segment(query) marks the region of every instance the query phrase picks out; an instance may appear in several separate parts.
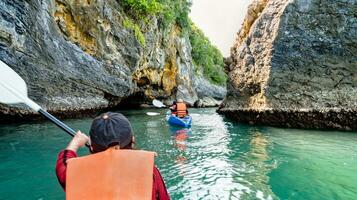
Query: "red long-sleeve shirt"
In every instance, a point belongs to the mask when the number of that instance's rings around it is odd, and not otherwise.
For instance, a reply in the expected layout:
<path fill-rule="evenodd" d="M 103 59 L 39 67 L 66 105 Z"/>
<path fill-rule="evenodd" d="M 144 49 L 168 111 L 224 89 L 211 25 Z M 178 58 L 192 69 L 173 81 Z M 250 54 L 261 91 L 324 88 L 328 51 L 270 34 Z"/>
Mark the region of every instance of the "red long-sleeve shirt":
<path fill-rule="evenodd" d="M 68 150 L 64 150 L 59 153 L 56 165 L 56 172 L 58 180 L 64 190 L 65 190 L 66 178 L 67 161 L 68 159 L 77 157 L 77 155 L 74 151 Z M 155 200 L 170 200 L 170 198 L 166 189 L 166 187 L 162 177 L 158 169 L 154 166 L 153 173 L 153 178 L 152 199 Z"/>

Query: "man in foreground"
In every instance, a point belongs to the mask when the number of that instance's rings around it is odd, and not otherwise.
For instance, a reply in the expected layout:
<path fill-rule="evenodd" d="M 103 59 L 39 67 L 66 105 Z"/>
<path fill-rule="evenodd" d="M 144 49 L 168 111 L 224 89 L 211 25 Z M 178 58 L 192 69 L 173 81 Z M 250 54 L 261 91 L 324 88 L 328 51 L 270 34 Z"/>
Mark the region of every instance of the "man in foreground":
<path fill-rule="evenodd" d="M 105 151 L 109 148 L 124 149 L 133 149 L 135 142 L 130 123 L 126 117 L 121 114 L 108 112 L 101 115 L 94 119 L 91 126 L 90 135 L 90 139 L 84 134 L 79 131 L 68 145 L 67 148 L 59 153 L 58 158 L 56 165 L 56 172 L 59 182 L 64 189 L 66 189 L 66 180 L 67 162 L 69 159 L 77 157 L 77 150 L 82 147 L 89 143 L 91 144 L 90 147 L 92 153 L 97 153 Z M 166 189 L 165 184 L 160 173 L 158 169 L 154 165 L 153 172 L 152 200 L 166 200 L 170 198 Z M 100 173 L 98 176 L 100 177 Z"/>

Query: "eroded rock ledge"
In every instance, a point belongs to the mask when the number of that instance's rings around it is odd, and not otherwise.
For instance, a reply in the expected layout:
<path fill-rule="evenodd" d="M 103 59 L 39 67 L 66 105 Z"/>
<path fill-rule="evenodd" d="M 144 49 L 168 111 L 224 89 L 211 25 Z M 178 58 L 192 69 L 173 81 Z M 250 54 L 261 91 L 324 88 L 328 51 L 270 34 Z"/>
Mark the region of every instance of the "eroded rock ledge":
<path fill-rule="evenodd" d="M 244 25 L 238 34 L 235 45 L 231 50 L 231 63 L 228 67 L 229 75 L 228 95 L 218 111 L 239 121 L 255 124 L 261 124 L 287 127 L 350 130 L 357 130 L 356 122 L 357 114 L 357 21 L 355 15 L 357 11 L 357 0 L 292 0 L 255 0 L 250 7 Z"/>
<path fill-rule="evenodd" d="M 357 130 L 357 125 L 356 110 L 344 110 L 336 109 L 338 110 L 330 109 L 325 111 L 317 110 L 294 110 L 290 109 L 288 110 L 266 109 L 262 110 L 244 109 L 238 109 L 230 110 L 226 109 L 223 111 L 218 111 L 237 121 L 250 124 L 261 125 L 267 125 L 279 127 L 295 128 L 318 129 L 333 129 L 346 131 Z"/>

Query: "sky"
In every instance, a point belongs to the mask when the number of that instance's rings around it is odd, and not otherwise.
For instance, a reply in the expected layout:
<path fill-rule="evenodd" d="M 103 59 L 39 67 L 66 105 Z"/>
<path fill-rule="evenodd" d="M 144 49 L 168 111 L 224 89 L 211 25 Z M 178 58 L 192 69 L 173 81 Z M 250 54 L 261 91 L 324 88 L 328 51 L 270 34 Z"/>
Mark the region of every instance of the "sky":
<path fill-rule="evenodd" d="M 225 57 L 229 56 L 230 52 L 230 49 L 233 45 L 236 35 L 240 28 L 245 16 L 248 6 L 253 0 L 193 0 L 193 3 L 190 16 L 193 21 L 205 34 L 209 38 L 213 44 L 219 48 Z"/>

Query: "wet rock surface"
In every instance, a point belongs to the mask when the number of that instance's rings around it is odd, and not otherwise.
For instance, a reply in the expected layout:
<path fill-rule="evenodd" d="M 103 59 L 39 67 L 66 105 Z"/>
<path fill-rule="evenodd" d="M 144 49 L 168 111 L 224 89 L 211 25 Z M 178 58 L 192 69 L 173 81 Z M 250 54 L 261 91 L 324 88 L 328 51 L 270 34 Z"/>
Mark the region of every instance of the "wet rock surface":
<path fill-rule="evenodd" d="M 199 98 L 201 99 L 205 97 L 209 97 L 218 100 L 223 100 L 225 97 L 227 93 L 227 89 L 224 87 L 215 85 L 206 80 L 206 79 L 199 76 L 194 78 L 194 87 L 196 91 Z"/>
<path fill-rule="evenodd" d="M 231 62 L 228 68 L 229 74 L 228 95 L 218 111 L 240 121 L 257 124 L 303 128 L 330 128 L 342 130 L 356 130 L 357 106 L 357 20 L 355 16 L 357 9 L 357 0 L 328 0 L 324 1 L 314 0 L 297 0 L 293 1 L 283 0 L 256 0 L 251 5 L 242 28 L 239 33 L 235 44 L 231 51 Z"/>

